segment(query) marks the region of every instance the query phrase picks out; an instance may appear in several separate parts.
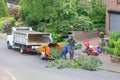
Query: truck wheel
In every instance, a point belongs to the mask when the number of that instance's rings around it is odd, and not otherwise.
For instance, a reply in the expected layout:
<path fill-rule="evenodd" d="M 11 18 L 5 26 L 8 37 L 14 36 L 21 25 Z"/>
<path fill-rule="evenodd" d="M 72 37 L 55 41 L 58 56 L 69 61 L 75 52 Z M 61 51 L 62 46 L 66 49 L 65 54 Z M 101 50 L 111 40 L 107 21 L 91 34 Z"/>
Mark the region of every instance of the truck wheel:
<path fill-rule="evenodd" d="M 13 48 L 12 47 L 8 41 L 7 43 L 7 48 L 9 49 Z"/>
<path fill-rule="evenodd" d="M 21 46 L 20 49 L 20 53 L 22 53 L 22 55 L 25 51 L 25 50 L 24 46 Z"/>

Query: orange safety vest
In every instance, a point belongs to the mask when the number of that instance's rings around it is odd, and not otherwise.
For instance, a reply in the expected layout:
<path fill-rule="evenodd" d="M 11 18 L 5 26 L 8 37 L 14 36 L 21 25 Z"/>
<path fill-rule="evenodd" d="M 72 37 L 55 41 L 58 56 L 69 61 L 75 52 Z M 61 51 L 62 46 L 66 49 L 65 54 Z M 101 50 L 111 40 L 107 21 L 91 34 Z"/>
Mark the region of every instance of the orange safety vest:
<path fill-rule="evenodd" d="M 39 48 L 40 52 L 44 52 L 46 56 L 47 55 L 49 58 L 50 56 L 50 50 L 49 46 L 45 44 L 41 44 L 40 49 Z"/>

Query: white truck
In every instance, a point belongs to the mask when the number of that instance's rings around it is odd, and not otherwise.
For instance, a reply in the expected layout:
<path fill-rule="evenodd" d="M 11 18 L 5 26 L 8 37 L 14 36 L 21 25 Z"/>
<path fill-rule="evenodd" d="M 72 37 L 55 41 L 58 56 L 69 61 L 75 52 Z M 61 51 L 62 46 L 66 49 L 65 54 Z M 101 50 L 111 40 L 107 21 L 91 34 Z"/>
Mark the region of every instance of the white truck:
<path fill-rule="evenodd" d="M 7 40 L 7 45 L 8 49 L 15 48 L 19 48 L 20 49 L 20 53 L 29 52 L 36 52 L 36 48 L 39 48 L 41 43 L 48 43 L 52 42 L 52 38 L 50 34 L 49 33 L 37 32 L 31 29 L 33 28 L 29 27 L 12 27 L 11 33 L 8 35 Z"/>

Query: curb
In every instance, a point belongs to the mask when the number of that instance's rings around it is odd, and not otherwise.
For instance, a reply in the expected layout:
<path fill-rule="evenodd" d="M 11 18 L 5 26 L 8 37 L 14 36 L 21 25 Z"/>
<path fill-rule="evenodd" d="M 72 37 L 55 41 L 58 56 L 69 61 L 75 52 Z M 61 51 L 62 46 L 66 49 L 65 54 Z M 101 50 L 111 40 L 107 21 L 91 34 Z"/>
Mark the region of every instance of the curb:
<path fill-rule="evenodd" d="M 100 70 L 102 70 L 110 72 L 119 73 L 120 75 L 120 72 L 118 71 L 111 70 L 107 69 L 100 68 Z"/>

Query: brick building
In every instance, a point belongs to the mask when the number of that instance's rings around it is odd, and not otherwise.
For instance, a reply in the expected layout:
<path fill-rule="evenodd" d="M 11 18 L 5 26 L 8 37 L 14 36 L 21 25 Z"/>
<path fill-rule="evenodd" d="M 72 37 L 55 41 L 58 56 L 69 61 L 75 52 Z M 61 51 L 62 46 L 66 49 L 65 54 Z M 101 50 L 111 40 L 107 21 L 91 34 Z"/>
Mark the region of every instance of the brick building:
<path fill-rule="evenodd" d="M 120 31 L 120 0 L 104 0 L 104 1 L 106 5 L 106 32 L 108 33 L 110 31 Z"/>

